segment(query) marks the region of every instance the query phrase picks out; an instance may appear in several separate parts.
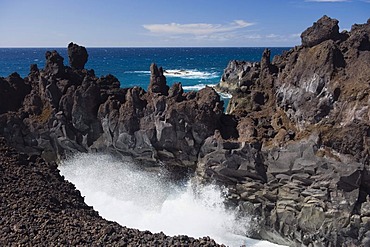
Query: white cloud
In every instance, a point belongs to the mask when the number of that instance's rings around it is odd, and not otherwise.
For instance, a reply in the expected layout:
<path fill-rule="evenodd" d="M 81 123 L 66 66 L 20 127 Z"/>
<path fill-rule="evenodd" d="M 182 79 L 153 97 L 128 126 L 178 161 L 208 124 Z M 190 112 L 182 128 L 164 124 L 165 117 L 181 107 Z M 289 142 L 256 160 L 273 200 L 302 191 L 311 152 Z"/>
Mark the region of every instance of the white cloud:
<path fill-rule="evenodd" d="M 245 28 L 254 25 L 254 23 L 247 22 L 243 20 L 236 20 L 226 25 L 220 24 L 197 23 L 189 24 L 181 24 L 177 23 L 161 24 L 149 24 L 143 25 L 143 27 L 153 33 L 166 34 L 182 34 L 203 35 L 207 35 L 217 33 L 221 33 L 230 32 L 235 30 Z"/>
<path fill-rule="evenodd" d="M 262 36 L 258 34 L 253 34 L 249 35 L 244 35 L 243 38 L 249 39 L 258 40 L 262 38 Z"/>
<path fill-rule="evenodd" d="M 289 37 L 292 38 L 300 38 L 301 34 L 302 33 L 293 33 L 295 34 L 290 34 Z"/>
<path fill-rule="evenodd" d="M 265 36 L 267 37 L 265 38 L 278 38 L 282 36 L 274 34 L 269 34 Z"/>

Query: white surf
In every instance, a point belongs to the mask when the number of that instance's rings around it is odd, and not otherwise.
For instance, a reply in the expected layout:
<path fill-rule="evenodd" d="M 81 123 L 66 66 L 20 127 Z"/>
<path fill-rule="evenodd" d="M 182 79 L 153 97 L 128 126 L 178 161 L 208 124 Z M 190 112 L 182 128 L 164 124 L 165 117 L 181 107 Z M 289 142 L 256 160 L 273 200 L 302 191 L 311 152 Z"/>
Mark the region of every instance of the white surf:
<path fill-rule="evenodd" d="M 79 154 L 74 157 L 64 161 L 59 167 L 61 174 L 79 189 L 87 204 L 94 207 L 104 219 L 115 221 L 124 226 L 155 232 L 163 232 L 168 235 L 186 235 L 197 238 L 205 236 L 209 236 L 217 242 L 230 246 L 279 246 L 268 242 L 250 239 L 243 236 L 248 230 L 249 218 L 239 219 L 233 211 L 225 209 L 222 191 L 217 187 L 212 185 L 204 186 L 195 186 L 190 180 L 182 186 L 166 180 L 162 172 L 147 172 L 137 169 L 131 161 L 121 162 L 108 155 L 94 154 Z"/>

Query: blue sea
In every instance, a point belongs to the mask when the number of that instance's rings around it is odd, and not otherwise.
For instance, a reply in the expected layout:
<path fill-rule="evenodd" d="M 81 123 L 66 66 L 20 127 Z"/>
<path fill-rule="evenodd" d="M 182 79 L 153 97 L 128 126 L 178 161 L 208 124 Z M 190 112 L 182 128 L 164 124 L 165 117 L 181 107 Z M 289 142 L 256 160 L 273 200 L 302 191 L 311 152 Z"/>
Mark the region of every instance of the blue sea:
<path fill-rule="evenodd" d="M 111 74 L 115 75 L 119 80 L 122 87 L 140 86 L 146 90 L 149 83 L 150 71 L 149 72 L 150 64 L 154 62 L 168 72 L 166 75 L 168 85 L 172 85 L 175 82 L 181 82 L 185 90 L 198 90 L 206 85 L 213 85 L 218 83 L 225 68 L 230 60 L 260 61 L 264 48 L 87 48 L 89 55 L 88 62 L 85 67 L 88 69 L 94 69 L 96 75 L 100 77 L 104 75 Z M 45 63 L 45 52 L 49 50 L 57 50 L 64 58 L 64 64 L 68 66 L 67 48 L 0 48 L 0 76 L 5 77 L 13 72 L 17 72 L 23 77 L 28 76 L 30 64 L 37 64 L 39 68 L 43 68 Z M 270 48 L 272 57 L 290 48 Z"/>

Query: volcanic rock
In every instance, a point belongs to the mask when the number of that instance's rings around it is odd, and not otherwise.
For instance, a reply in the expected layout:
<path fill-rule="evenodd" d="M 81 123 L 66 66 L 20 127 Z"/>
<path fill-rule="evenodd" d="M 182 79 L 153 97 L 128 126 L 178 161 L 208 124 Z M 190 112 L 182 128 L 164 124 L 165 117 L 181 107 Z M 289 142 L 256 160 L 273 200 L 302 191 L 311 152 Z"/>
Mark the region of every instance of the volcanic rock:
<path fill-rule="evenodd" d="M 370 22 L 353 26 L 350 32 L 338 33 L 338 20 L 324 16 L 302 34 L 302 45 L 297 46 L 270 60 L 270 52 L 266 48 L 260 62 L 230 61 L 216 89 L 233 94 L 225 115 L 220 97 L 213 88 L 207 87 L 197 92 L 184 92 L 180 83 L 168 87 L 162 68 L 152 63 L 148 92 L 139 87 L 120 88 L 118 79 L 111 75 L 96 77 L 93 71 L 83 69 L 85 58 L 83 51 L 71 53 L 74 60 L 83 62 L 64 67 L 62 57 L 55 51 L 46 53 L 46 64 L 44 69 L 39 70 L 33 66 L 29 75 L 25 80 L 14 74 L 7 78 L 0 78 L 0 135 L 4 136 L 8 143 L 19 151 L 53 162 L 75 152 L 107 152 L 120 156 L 131 155 L 139 166 L 150 169 L 160 164 L 169 169 L 176 178 L 182 178 L 196 171 L 196 178 L 202 182 L 215 182 L 229 188 L 228 205 L 237 207 L 241 214 L 253 215 L 256 222 L 252 236 L 291 246 L 365 246 L 369 243 L 370 217 L 368 213 L 370 189 L 370 171 L 369 152 L 370 140 L 369 93 L 370 75 Z M 4 232 L 22 233 L 29 226 L 20 222 L 4 225 Z M 56 196 L 45 200 L 59 206 L 64 198 Z M 110 236 L 120 230 L 113 227 L 103 231 Z M 71 44 L 72 49 L 83 50 Z M 4 98 L 11 100 L 13 104 L 8 104 Z"/>
<path fill-rule="evenodd" d="M 46 74 L 54 75 L 54 76 L 58 77 L 62 77 L 64 74 L 65 73 L 64 68 L 64 63 L 63 65 L 64 58 L 59 55 L 57 51 L 53 50 L 55 51 L 47 51 L 45 57 L 46 57 L 46 61 L 44 70 Z"/>
<path fill-rule="evenodd" d="M 0 77 L 0 114 L 4 113 L 10 110 L 15 111 L 20 108 L 25 96 L 30 93 L 31 89 L 30 85 L 29 85 L 20 77 L 18 73 L 13 73 L 6 78 Z"/>
<path fill-rule="evenodd" d="M 131 155 L 142 162 L 156 164 L 160 160 L 166 164 L 171 164 L 188 169 L 195 169 L 198 154 L 203 141 L 214 133 L 215 129 L 220 129 L 223 105 L 219 95 L 211 88 L 206 88 L 196 93 L 184 93 L 181 84 L 174 84 L 170 90 L 163 73 L 163 69 L 155 64 L 151 65 L 151 78 L 147 93 L 143 88 L 136 87 L 125 89 L 119 88 L 120 83 L 116 77 L 109 75 L 97 78 L 92 71 L 85 70 L 80 66 L 72 64 L 71 60 L 79 61 L 80 57 L 84 60 L 84 48 L 72 43 L 69 46 L 70 63 L 73 68 L 63 65 L 63 58 L 55 51 L 46 53 L 47 59 L 45 69 L 39 70 L 33 66 L 28 77 L 24 80 L 18 76 L 18 82 L 11 76 L 5 85 L 27 85 L 30 91 L 25 91 L 19 86 L 13 89 L 19 91 L 18 104 L 4 105 L 3 127 L 0 131 L 8 140 L 10 144 L 25 152 L 42 155 L 48 161 L 57 158 L 62 158 L 72 153 L 90 150 L 112 152 L 121 155 Z M 26 114 L 10 113 L 16 110 Z M 21 125 L 22 133 L 16 130 Z M 34 145 L 24 145 L 25 141 Z"/>
<path fill-rule="evenodd" d="M 301 35 L 302 42 L 302 46 L 307 47 L 312 47 L 323 42 L 323 41 L 330 40 L 335 40 L 340 39 L 339 29 L 338 25 L 339 21 L 335 19 L 331 19 L 331 18 L 325 15 L 324 16 L 314 23 L 312 27 L 310 27 L 304 31 Z"/>
<path fill-rule="evenodd" d="M 71 42 L 68 46 L 68 54 L 69 64 L 72 68 L 77 69 L 84 69 L 84 67 L 88 60 L 88 54 L 86 48 L 82 46 L 80 46 Z"/>
<path fill-rule="evenodd" d="M 163 74 L 163 68 L 161 67 L 158 68 L 156 64 L 152 63 L 150 67 L 151 76 L 150 77 L 150 83 L 148 88 L 148 92 L 153 93 L 158 93 L 164 95 L 168 95 L 168 90 L 169 88 L 166 83 L 166 79 L 164 75 Z"/>
<path fill-rule="evenodd" d="M 37 156 L 29 156 L 18 152 L 7 146 L 4 139 L 0 137 L 0 169 L 1 173 L 0 180 L 0 246 L 24 245 L 31 246 L 46 245 L 75 246 L 138 246 L 142 245 L 159 246 L 183 245 L 190 246 L 220 246 L 208 237 L 197 239 L 185 236 L 179 236 L 169 237 L 162 233 L 154 234 L 148 231 L 141 231 L 121 226 L 116 223 L 105 220 L 91 207 L 85 204 L 84 199 L 74 185 L 64 179 L 59 173 L 57 166 L 54 162 L 49 163 Z"/>
<path fill-rule="evenodd" d="M 370 72 L 369 68 L 370 54 L 369 44 L 370 23 L 354 25 L 350 32 L 339 33 L 338 21 L 324 16 L 311 27 L 302 33 L 302 44 L 276 57 L 269 64 L 269 53 L 265 50 L 260 63 L 239 62 L 231 61 L 225 71 L 216 90 L 231 92 L 233 96 L 226 111 L 238 120 L 237 128 L 239 136 L 232 149 L 225 147 L 226 140 L 217 140 L 217 149 L 208 146 L 215 137 L 208 137 L 202 148 L 203 152 L 197 171 L 205 180 L 215 180 L 229 184 L 234 194 L 233 199 L 243 212 L 257 215 L 260 228 L 254 235 L 291 246 L 314 245 L 323 246 L 327 244 L 335 246 L 366 246 L 369 237 L 364 233 L 370 230 L 366 216 L 367 198 L 370 193 L 369 170 L 370 119 L 368 115 Z M 252 143 L 260 143 L 253 149 L 247 147 Z"/>

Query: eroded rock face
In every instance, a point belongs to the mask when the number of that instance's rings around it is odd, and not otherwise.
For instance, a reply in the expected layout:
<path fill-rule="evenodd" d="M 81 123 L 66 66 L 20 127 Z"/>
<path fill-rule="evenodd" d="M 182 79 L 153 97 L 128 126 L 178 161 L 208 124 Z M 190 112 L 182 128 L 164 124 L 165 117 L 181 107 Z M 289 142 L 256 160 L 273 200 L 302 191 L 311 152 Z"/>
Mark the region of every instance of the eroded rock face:
<path fill-rule="evenodd" d="M 169 91 L 170 92 L 168 96 L 163 95 L 160 91 L 153 90 L 153 85 L 151 83 L 147 94 L 143 89 L 135 87 L 123 92 L 122 98 L 117 98 L 118 94 L 113 95 L 108 97 L 107 101 L 101 105 L 98 112 L 98 116 L 101 120 L 104 132 L 103 134 L 92 147 L 99 150 L 107 148 L 107 143 L 120 152 L 130 154 L 144 162 L 154 161 L 159 159 L 165 163 L 194 168 L 197 160 L 197 156 L 204 139 L 213 134 L 216 128 L 219 128 L 223 107 L 218 94 L 212 88 L 206 88 L 196 93 L 184 93 L 181 84 L 174 84 Z M 162 77 L 165 88 L 167 87 L 165 77 Z M 155 68 L 152 77 L 157 76 Z M 155 64 L 151 67 L 157 68 Z M 164 92 L 168 93 L 168 88 Z"/>
<path fill-rule="evenodd" d="M 62 57 L 54 50 L 54 51 L 49 52 L 51 51 L 46 52 L 45 56 L 46 60 L 44 71 L 49 74 L 57 77 L 61 77 L 65 75 L 63 60 L 64 62 L 64 58 Z"/>
<path fill-rule="evenodd" d="M 261 227 L 254 233 L 254 237 L 260 237 L 291 246 L 309 245 L 311 243 L 324 244 L 329 242 L 336 246 L 366 243 L 360 240 L 365 237 L 364 233 L 369 229 L 367 218 L 367 213 L 360 213 L 361 209 L 368 200 L 364 188 L 367 180 L 362 176 L 366 169 L 364 164 L 356 161 L 353 157 L 338 154 L 331 149 L 318 146 L 320 141 L 316 136 L 288 144 L 283 148 L 275 147 L 261 148 L 261 143 L 248 143 L 228 142 L 216 135 L 208 138 L 202 148 L 202 154 L 197 171 L 200 176 L 227 184 L 231 191 L 230 200 L 239 206 L 240 210 L 248 215 L 259 215 L 256 224 Z"/>
<path fill-rule="evenodd" d="M 163 76 L 163 71 L 162 67 L 160 67 L 158 68 L 156 64 L 152 63 L 150 67 L 151 76 L 150 77 L 150 83 L 148 88 L 148 92 L 153 93 L 161 94 L 164 95 L 168 95 L 168 92 L 169 88 L 166 83 L 166 79 L 164 75 Z"/>
<path fill-rule="evenodd" d="M 324 41 L 329 40 L 336 40 L 340 39 L 339 29 L 338 25 L 339 21 L 335 19 L 331 19 L 331 18 L 325 15 L 316 22 L 310 27 L 304 31 L 301 35 L 302 42 L 302 46 L 307 47 L 312 47 L 319 44 Z"/>
<path fill-rule="evenodd" d="M 23 101 L 25 96 L 30 93 L 31 89 L 30 85 L 21 78 L 18 73 L 13 73 L 6 78 L 0 78 L 0 114 L 4 113 L 8 111 L 15 111 L 19 109 Z"/>
<path fill-rule="evenodd" d="M 226 91 L 230 93 L 236 92 L 237 90 L 244 91 L 248 90 L 253 81 L 258 78 L 260 67 L 260 63 L 254 62 L 254 63 L 243 61 L 238 61 L 234 60 L 230 61 L 226 69 L 225 69 L 220 82 L 217 86 L 218 90 Z"/>
<path fill-rule="evenodd" d="M 240 137 L 231 145 L 216 135 L 208 138 L 202 148 L 204 152 L 198 166 L 198 174 L 207 179 L 215 179 L 234 187 L 231 197 L 243 211 L 261 216 L 258 222 L 262 227 L 257 235 L 285 244 L 298 246 L 314 244 L 318 246 L 324 246 L 329 243 L 335 246 L 365 246 L 369 244 L 369 238 L 366 234 L 370 228 L 368 214 L 361 208 L 366 208 L 370 197 L 369 170 L 370 119 L 368 115 L 370 68 L 369 70 L 370 52 L 369 46 L 370 22 L 353 26 L 350 32 L 339 33 L 338 21 L 324 16 L 311 27 L 302 33 L 302 44 L 276 57 L 270 63 L 268 52 L 264 52 L 260 63 L 230 62 L 217 89 L 234 93 L 227 110 L 238 119 L 237 129 Z"/>

